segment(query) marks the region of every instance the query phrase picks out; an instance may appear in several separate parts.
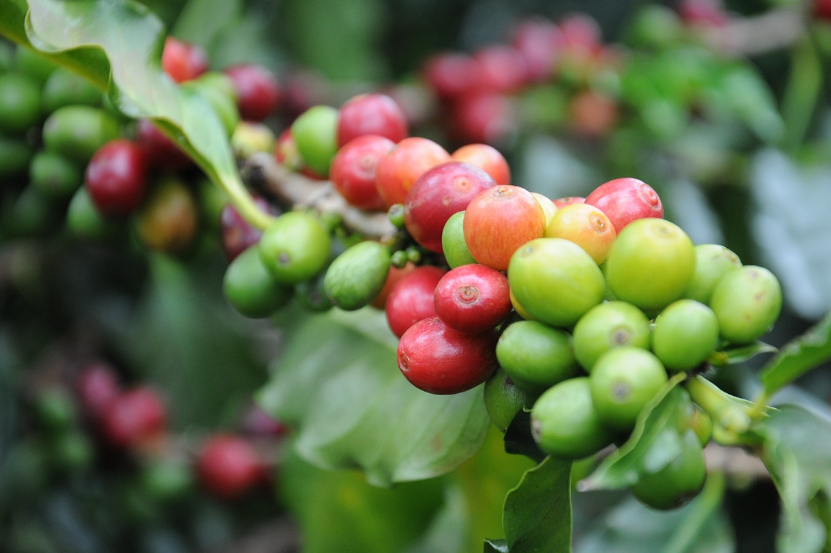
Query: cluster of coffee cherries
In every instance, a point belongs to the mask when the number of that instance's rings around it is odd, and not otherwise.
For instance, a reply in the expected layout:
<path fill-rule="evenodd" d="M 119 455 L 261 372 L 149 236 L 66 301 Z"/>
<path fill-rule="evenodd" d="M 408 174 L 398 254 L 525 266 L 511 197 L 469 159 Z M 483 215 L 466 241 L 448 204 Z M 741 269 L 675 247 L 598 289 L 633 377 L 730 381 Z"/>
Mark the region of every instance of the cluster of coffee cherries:
<path fill-rule="evenodd" d="M 57 66 L 24 47 L 10 47 L 10 64 L 0 78 L 0 174 L 21 185 L 6 187 L 3 229 L 10 238 L 54 231 L 63 220 L 73 233 L 87 239 L 121 237 L 127 228 L 146 249 L 177 255 L 189 254 L 198 243 L 200 225 L 215 225 L 226 199 L 201 173 L 187 155 L 149 120 L 127 120 L 113 109 L 106 97 L 84 78 Z M 271 151 L 275 136 L 262 121 L 278 107 L 281 92 L 273 75 L 262 66 L 247 64 L 232 66 L 220 71 L 209 71 L 207 56 L 200 48 L 168 37 L 161 58 L 162 68 L 171 79 L 200 93 L 220 117 L 238 157 L 246 157 L 255 151 Z"/>
<path fill-rule="evenodd" d="M 217 498 L 228 500 L 240 498 L 271 481 L 270 463 L 254 444 L 264 436 L 272 441 L 284 435 L 288 430 L 253 404 L 244 415 L 239 432 L 217 432 L 206 435 L 192 451 L 190 445 L 178 444 L 167 427 L 168 409 L 161 393 L 147 383 L 123 388 L 114 367 L 109 362 L 95 361 L 85 364 L 73 373 L 69 381 L 52 381 L 32 394 L 32 408 L 41 436 L 38 443 L 47 445 L 45 453 L 51 465 L 65 473 L 83 472 L 94 464 L 124 467 L 137 464 L 139 473 L 136 478 L 142 493 L 152 502 L 168 504 L 193 492 L 195 483 Z"/>

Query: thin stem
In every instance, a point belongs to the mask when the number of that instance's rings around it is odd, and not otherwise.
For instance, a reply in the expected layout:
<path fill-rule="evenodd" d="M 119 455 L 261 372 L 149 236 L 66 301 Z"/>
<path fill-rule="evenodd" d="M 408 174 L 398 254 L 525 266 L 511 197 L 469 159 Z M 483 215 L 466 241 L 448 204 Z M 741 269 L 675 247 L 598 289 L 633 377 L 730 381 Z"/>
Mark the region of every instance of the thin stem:
<path fill-rule="evenodd" d="M 808 131 L 821 92 L 823 76 L 822 61 L 815 45 L 809 36 L 804 36 L 792 52 L 792 67 L 783 98 L 782 111 L 786 127 L 786 131 L 782 146 L 788 149 L 793 149 L 803 142 Z"/>

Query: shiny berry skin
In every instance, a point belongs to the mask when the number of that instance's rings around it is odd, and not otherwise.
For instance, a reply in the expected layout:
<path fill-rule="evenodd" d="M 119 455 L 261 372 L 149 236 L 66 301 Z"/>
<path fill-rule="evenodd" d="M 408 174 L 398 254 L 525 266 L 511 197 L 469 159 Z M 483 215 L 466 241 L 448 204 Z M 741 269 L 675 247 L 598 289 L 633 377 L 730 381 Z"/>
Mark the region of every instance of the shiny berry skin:
<path fill-rule="evenodd" d="M 511 180 L 510 168 L 504 156 L 497 150 L 488 144 L 475 143 L 462 146 L 451 154 L 451 158 L 456 161 L 466 162 L 480 168 L 490 175 L 497 184 L 510 184 Z"/>
<path fill-rule="evenodd" d="M 150 119 L 140 119 L 136 126 L 136 140 L 145 150 L 148 162 L 151 166 L 166 169 L 177 169 L 189 165 L 191 161 L 187 154 L 176 145 L 170 138 L 159 130 Z"/>
<path fill-rule="evenodd" d="M 219 434 L 211 437 L 204 443 L 196 461 L 196 468 L 200 481 L 207 490 L 219 497 L 225 499 L 230 499 L 238 497 L 265 480 L 267 476 L 263 463 L 257 452 L 247 440 L 233 435 Z"/>
<path fill-rule="evenodd" d="M 161 399 L 156 391 L 147 387 L 139 387 L 122 393 L 108 403 L 101 414 L 102 432 L 110 443 L 119 447 L 132 447 L 141 445 L 157 437 L 163 432 L 166 419 L 166 411 Z"/>
<path fill-rule="evenodd" d="M 223 250 L 228 261 L 232 261 L 241 253 L 251 246 L 259 241 L 263 231 L 250 225 L 239 213 L 233 205 L 229 203 L 222 210 L 220 218 L 221 237 Z M 254 197 L 254 202 L 260 210 L 275 215 L 279 214 L 267 201 L 260 197 Z"/>
<path fill-rule="evenodd" d="M 421 266 L 402 277 L 389 294 L 386 303 L 385 310 L 388 323 L 392 331 L 397 337 L 401 337 L 412 325 L 423 319 L 436 316 L 434 304 L 434 293 L 438 283 L 446 271 L 437 267 L 429 266 Z"/>
<path fill-rule="evenodd" d="M 85 411 L 93 417 L 97 417 L 112 400 L 120 394 L 117 376 L 111 366 L 101 362 L 89 364 L 82 369 L 75 384 L 75 388 L 81 404 Z"/>
<path fill-rule="evenodd" d="M 337 143 L 340 148 L 357 137 L 367 135 L 376 135 L 384 137 L 396 143 L 407 137 L 409 130 L 406 116 L 397 103 L 389 96 L 382 94 L 366 94 L 353 97 L 340 107 L 337 128 Z"/>
<path fill-rule="evenodd" d="M 237 105 L 242 119 L 248 121 L 262 121 L 272 113 L 280 101 L 280 90 L 276 78 L 269 70 L 262 66 L 254 64 L 242 64 L 227 68 L 223 71 L 232 81 L 237 97 Z"/>
<path fill-rule="evenodd" d="M 494 328 L 510 314 L 512 308 L 507 277 L 501 272 L 483 265 L 472 264 L 461 266 L 451 270 L 440 280 L 434 293 L 434 303 L 437 315 L 446 325 L 459 332 L 474 334 L 481 333 Z"/>
<path fill-rule="evenodd" d="M 424 77 L 430 87 L 441 100 L 450 100 L 459 97 L 476 86 L 479 75 L 479 71 L 476 62 L 468 55 L 456 53 L 439 53 L 428 59 L 424 65 Z"/>
<path fill-rule="evenodd" d="M 409 382 L 418 388 L 430 393 L 443 395 L 460 393 L 470 389 L 484 382 L 494 373 L 498 366 L 495 350 L 498 335 L 495 331 L 476 335 L 459 333 L 445 325 L 438 317 L 423 319 L 411 327 L 400 339 L 397 356 L 399 369 Z"/>
<path fill-rule="evenodd" d="M 204 49 L 200 46 L 187 43 L 171 37 L 166 37 L 161 60 L 162 69 L 175 81 L 180 83 L 194 79 L 208 70 L 208 58 Z"/>
<path fill-rule="evenodd" d="M 382 136 L 374 135 L 364 135 L 356 138 L 343 145 L 333 159 L 329 176 L 335 188 L 350 204 L 365 210 L 382 210 L 385 206 L 376 186 L 376 170 L 379 160 L 391 150 L 395 145 L 392 141 Z"/>
<path fill-rule="evenodd" d="M 468 163 L 453 161 L 448 161 L 430 169 L 421 175 L 407 194 L 404 206 L 405 225 L 408 231 L 417 242 L 429 250 L 442 253 L 442 231 L 448 219 L 454 214 L 465 209 L 476 195 L 496 184 L 486 172 Z"/>
<path fill-rule="evenodd" d="M 443 147 L 429 139 L 418 137 L 410 137 L 402 140 L 379 161 L 376 171 L 376 185 L 387 209 L 394 204 L 405 202 L 407 193 L 421 175 L 429 169 L 450 160 L 450 155 Z"/>
<path fill-rule="evenodd" d="M 634 220 L 645 218 L 663 218 L 663 206 L 659 196 L 652 187 L 642 181 L 632 178 L 620 178 L 604 183 L 593 191 L 585 198 L 585 203 L 597 207 L 607 215 L 612 222 L 617 233 Z"/>
<path fill-rule="evenodd" d="M 86 170 L 86 186 L 90 196 L 98 209 L 107 216 L 125 217 L 133 213 L 139 206 L 144 196 L 147 185 L 147 160 L 143 148 L 136 143 L 123 139 L 115 139 L 103 145 L 93 156 Z"/>

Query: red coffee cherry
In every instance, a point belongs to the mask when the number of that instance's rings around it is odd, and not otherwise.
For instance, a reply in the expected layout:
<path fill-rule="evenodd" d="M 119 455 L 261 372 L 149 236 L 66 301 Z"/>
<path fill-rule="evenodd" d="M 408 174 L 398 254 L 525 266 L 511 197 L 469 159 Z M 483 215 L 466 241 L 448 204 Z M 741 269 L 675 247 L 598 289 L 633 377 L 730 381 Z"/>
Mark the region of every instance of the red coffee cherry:
<path fill-rule="evenodd" d="M 240 437 L 227 434 L 219 434 L 211 437 L 204 443 L 196 461 L 196 468 L 200 481 L 208 491 L 224 499 L 230 499 L 238 497 L 267 479 L 267 473 L 258 453 L 248 441 Z"/>
<path fill-rule="evenodd" d="M 187 43 L 172 37 L 166 37 L 161 60 L 162 69 L 175 81 L 180 83 L 194 79 L 208 70 L 208 58 L 204 49 L 200 46 Z"/>
<path fill-rule="evenodd" d="M 436 316 L 433 297 L 437 284 L 445 273 L 443 269 L 431 266 L 421 266 L 406 275 L 397 283 L 388 296 L 385 309 L 387 319 L 391 330 L 397 337 L 401 337 L 410 326 L 423 319 Z"/>
<path fill-rule="evenodd" d="M 367 135 L 376 135 L 384 137 L 396 143 L 407 137 L 409 130 L 406 116 L 397 103 L 389 96 L 382 94 L 366 94 L 353 97 L 340 107 L 337 129 L 337 143 L 340 148 L 357 137 Z"/>
<path fill-rule="evenodd" d="M 125 392 L 112 399 L 103 410 L 101 417 L 102 432 L 107 440 L 112 444 L 119 447 L 134 447 L 150 441 L 157 437 L 163 432 L 166 419 L 166 412 L 163 402 L 156 391 L 147 387 L 139 387 Z"/>
<path fill-rule="evenodd" d="M 231 80 L 237 95 L 237 106 L 242 119 L 248 121 L 262 121 L 276 109 L 280 100 L 280 89 L 275 77 L 269 70 L 262 66 L 254 64 L 242 64 L 227 68 L 223 71 Z"/>
<path fill-rule="evenodd" d="M 474 335 L 460 333 L 446 326 L 439 318 L 435 317 L 422 320 L 415 324 L 400 338 L 397 357 L 399 368 L 408 381 L 418 388 L 427 392 L 441 395 L 461 393 L 474 387 L 488 379 L 498 367 L 495 352 L 498 335 L 495 331 Z"/>
<path fill-rule="evenodd" d="M 176 145 L 168 136 L 161 132 L 150 119 L 141 119 L 137 122 L 136 131 L 136 141 L 144 148 L 149 165 L 165 169 L 178 169 L 188 165 L 191 161 L 187 154 Z"/>
<path fill-rule="evenodd" d="M 428 59 L 424 65 L 424 77 L 430 87 L 440 99 L 447 101 L 461 96 L 470 90 L 478 86 L 477 81 L 479 74 L 476 62 L 470 56 L 459 53 L 440 53 Z"/>
<path fill-rule="evenodd" d="M 585 203 L 597 207 L 607 215 L 612 222 L 617 233 L 634 220 L 644 218 L 663 218 L 663 206 L 660 198 L 653 188 L 642 181 L 632 178 L 619 178 L 605 183 L 598 187 L 585 199 Z"/>
<path fill-rule="evenodd" d="M 106 143 L 96 151 L 87 167 L 85 179 L 87 190 L 97 208 L 105 215 L 115 217 L 125 217 L 133 213 L 139 206 L 144 196 L 147 185 L 147 159 L 143 148 L 136 143 L 123 139 L 117 139 Z"/>
<path fill-rule="evenodd" d="M 220 227 L 222 246 L 227 260 L 231 262 L 241 253 L 260 240 L 263 231 L 254 227 L 242 217 L 233 205 L 229 203 L 222 210 L 220 218 Z M 276 215 L 277 211 L 265 200 L 260 197 L 254 197 L 254 202 L 260 210 Z"/>
<path fill-rule="evenodd" d="M 437 316 L 449 327 L 459 332 L 471 334 L 483 333 L 494 328 L 508 316 L 512 309 L 509 286 L 507 277 L 499 271 L 479 264 L 469 264 L 457 267 L 446 273 L 439 282 L 434 293 L 434 303 Z"/>
<path fill-rule="evenodd" d="M 336 190 L 351 204 L 362 209 L 371 210 L 380 210 L 385 207 L 376 185 L 376 170 L 379 160 L 391 150 L 395 145 L 392 141 L 382 136 L 372 135 L 363 135 L 350 141 L 340 148 L 332 162 L 329 176 Z"/>
<path fill-rule="evenodd" d="M 112 400 L 120 394 L 119 385 L 117 377 L 112 367 L 103 362 L 95 362 L 87 365 L 80 371 L 75 388 L 81 404 L 87 413 L 94 418 L 98 417 Z"/>

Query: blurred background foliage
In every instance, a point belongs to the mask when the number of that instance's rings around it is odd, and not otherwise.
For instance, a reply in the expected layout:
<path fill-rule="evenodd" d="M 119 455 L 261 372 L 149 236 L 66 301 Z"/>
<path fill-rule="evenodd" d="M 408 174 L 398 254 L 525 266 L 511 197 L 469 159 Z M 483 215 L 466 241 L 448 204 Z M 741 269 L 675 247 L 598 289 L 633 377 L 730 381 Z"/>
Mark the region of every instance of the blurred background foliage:
<path fill-rule="evenodd" d="M 0 251 L 0 548 L 13 553 L 135 551 L 159 553 L 194 551 L 293 551 L 301 539 L 305 553 L 352 552 L 454 553 L 481 550 L 481 539 L 501 537 L 501 504 L 530 462 L 503 454 L 499 437 L 489 430 L 480 453 L 447 476 L 385 489 L 372 487 L 356 472 L 328 472 L 312 466 L 295 454 L 291 441 L 279 447 L 275 489 L 237 502 L 220 501 L 194 491 L 170 503 L 157 499 L 140 477 L 141 462 L 105 455 L 86 460 L 79 471 L 60 464 L 41 420 L 31 413 L 41 386 L 92 357 L 104 357 L 116 365 L 125 384 L 152 382 L 167 398 L 171 427 L 190 455 L 201 435 L 236 426 L 259 389 L 266 404 L 275 390 L 268 364 L 294 352 L 302 369 L 326 376 L 327 360 L 302 360 L 302 352 L 318 349 L 321 333 L 307 330 L 318 322 L 295 306 L 271 322 L 251 322 L 234 313 L 220 295 L 225 262 L 220 255 L 202 255 L 183 261 L 63 238 L 14 242 Z M 793 338 L 831 309 L 831 108 L 831 29 L 812 23 L 788 44 L 753 54 L 749 61 L 695 48 L 631 50 L 628 73 L 598 86 L 629 103 L 617 126 L 602 136 L 582 136 L 567 124 L 566 96 L 574 91 L 566 83 L 542 84 L 514 96 L 518 127 L 497 142 L 514 169 L 514 182 L 553 197 L 583 195 L 609 178 L 632 175 L 651 183 L 664 197 L 668 218 L 679 223 L 697 242 L 719 242 L 738 253 L 744 263 L 769 266 L 784 284 L 786 309 L 768 340 L 778 346 Z M 284 85 L 303 74 L 311 100 L 337 105 L 356 92 L 395 88 L 418 108 L 428 101 L 420 75 L 426 58 L 439 51 L 473 52 L 487 45 L 508 42 L 512 24 L 528 17 L 560 18 L 579 11 L 597 20 L 605 43 L 634 42 L 631 29 L 651 1 L 435 0 L 145 0 L 176 37 L 204 46 L 215 69 L 249 61 L 271 68 Z M 730 478 L 725 502 L 717 489 L 672 515 L 657 515 L 618 493 L 582 494 L 575 503 L 576 551 L 660 552 L 666 543 L 681 543 L 675 551 L 774 552 L 779 501 L 770 481 Z M 810 6 L 798 0 L 729 0 L 725 8 L 737 18 L 761 16 L 781 9 L 806 14 Z M 704 116 L 673 98 L 672 87 L 692 74 L 700 75 L 711 108 Z M 825 367 L 806 377 L 799 399 L 824 405 L 831 394 L 831 376 Z M 433 116 L 420 119 L 414 134 L 434 137 L 449 146 L 456 140 Z M 749 364 L 726 376 L 725 387 L 742 395 L 751 388 L 755 366 Z M 376 341 L 353 339 L 348 353 L 354 358 L 389 355 Z M 270 121 L 277 133 L 289 123 L 289 115 Z M 699 538 L 686 542 L 677 536 L 679 527 Z M 661 93 L 638 96 L 652 86 Z M 678 521 L 699 521 L 692 529 Z"/>

